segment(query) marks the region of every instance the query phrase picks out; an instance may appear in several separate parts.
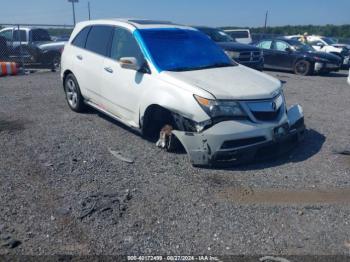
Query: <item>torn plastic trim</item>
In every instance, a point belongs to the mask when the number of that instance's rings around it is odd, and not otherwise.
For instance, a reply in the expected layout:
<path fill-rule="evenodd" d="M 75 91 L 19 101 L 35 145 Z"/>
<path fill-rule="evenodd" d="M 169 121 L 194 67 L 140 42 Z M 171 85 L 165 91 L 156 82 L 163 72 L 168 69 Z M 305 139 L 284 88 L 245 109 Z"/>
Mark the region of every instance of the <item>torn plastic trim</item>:
<path fill-rule="evenodd" d="M 215 156 L 222 154 L 232 154 L 232 161 L 235 161 L 234 153 L 241 153 L 250 155 L 253 159 L 258 148 L 264 145 L 281 143 L 285 140 L 287 140 L 292 137 L 296 137 L 299 142 L 302 138 L 305 130 L 303 109 L 300 105 L 293 105 L 287 112 L 279 123 L 269 124 L 259 124 L 240 121 L 231 121 L 221 122 L 200 133 L 196 132 L 192 132 L 175 130 L 172 133 L 177 137 L 184 147 L 189 157 L 192 164 L 196 166 L 206 166 L 215 164 Z M 221 147 L 224 142 L 228 140 L 251 138 L 261 136 L 265 136 L 267 141 L 244 147 L 234 148 L 227 150 L 222 150 Z M 284 138 L 277 141 L 274 137 L 274 130 L 279 127 L 285 125 L 290 126 Z"/>

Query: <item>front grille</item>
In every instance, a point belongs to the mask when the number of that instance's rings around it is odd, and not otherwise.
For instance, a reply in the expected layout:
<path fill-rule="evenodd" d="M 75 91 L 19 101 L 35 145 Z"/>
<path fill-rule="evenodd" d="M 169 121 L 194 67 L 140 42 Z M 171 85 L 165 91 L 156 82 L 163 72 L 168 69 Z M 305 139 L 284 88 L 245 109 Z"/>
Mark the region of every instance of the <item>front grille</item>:
<path fill-rule="evenodd" d="M 243 139 L 233 140 L 226 141 L 222 144 L 221 149 L 229 149 L 242 147 L 252 145 L 258 143 L 263 142 L 267 139 L 265 137 L 261 136 L 260 137 L 256 137 Z"/>
<path fill-rule="evenodd" d="M 250 101 L 246 102 L 246 104 L 250 110 L 256 120 L 261 121 L 277 121 L 281 114 L 281 111 L 285 109 L 283 97 L 281 94 L 270 100 L 252 101 Z"/>
<path fill-rule="evenodd" d="M 238 59 L 238 62 L 256 62 L 260 61 L 261 57 L 261 55 L 260 51 L 243 51 L 245 52 L 241 52 Z"/>
<path fill-rule="evenodd" d="M 273 121 L 277 119 L 280 113 L 281 109 L 280 107 L 277 111 L 271 112 L 252 112 L 252 113 L 257 120 L 262 121 Z"/>

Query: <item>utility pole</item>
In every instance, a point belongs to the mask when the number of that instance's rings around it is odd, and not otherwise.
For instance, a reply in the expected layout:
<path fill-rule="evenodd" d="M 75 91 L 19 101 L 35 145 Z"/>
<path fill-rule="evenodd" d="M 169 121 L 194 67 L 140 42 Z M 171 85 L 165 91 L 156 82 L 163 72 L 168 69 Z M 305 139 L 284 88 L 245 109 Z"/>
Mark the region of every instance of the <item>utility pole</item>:
<path fill-rule="evenodd" d="M 88 12 L 89 20 L 91 20 L 91 15 L 90 2 L 88 2 Z"/>
<path fill-rule="evenodd" d="M 76 22 L 75 7 L 75 3 L 77 3 L 80 1 L 78 0 L 69 0 L 67 1 L 72 3 L 73 15 L 73 21 L 75 27 Z"/>
<path fill-rule="evenodd" d="M 264 30 L 265 35 L 266 33 L 267 28 L 268 14 L 268 10 L 266 12 L 265 19 Z"/>

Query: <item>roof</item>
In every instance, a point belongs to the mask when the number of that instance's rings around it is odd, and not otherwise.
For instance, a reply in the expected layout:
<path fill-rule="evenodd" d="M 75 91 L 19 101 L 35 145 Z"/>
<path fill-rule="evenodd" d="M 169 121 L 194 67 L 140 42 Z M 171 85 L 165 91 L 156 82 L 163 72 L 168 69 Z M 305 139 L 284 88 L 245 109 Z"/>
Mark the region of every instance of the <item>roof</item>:
<path fill-rule="evenodd" d="M 25 26 L 20 26 L 20 30 L 24 30 L 29 31 L 33 29 L 42 29 L 40 28 L 26 26 L 24 27 Z M 18 29 L 18 27 L 16 26 L 11 26 L 2 28 L 1 29 L 0 31 L 9 30 L 9 29 L 14 30 Z"/>
<path fill-rule="evenodd" d="M 111 18 L 113 19 L 108 19 L 92 20 L 79 23 L 79 24 L 84 26 L 96 24 L 104 24 L 119 25 L 123 25 L 131 29 L 133 28 L 136 29 L 141 29 L 162 28 L 172 28 L 189 29 L 193 29 L 193 28 L 186 26 L 178 24 L 173 23 L 169 21 L 150 20 L 148 19 L 126 18 Z"/>

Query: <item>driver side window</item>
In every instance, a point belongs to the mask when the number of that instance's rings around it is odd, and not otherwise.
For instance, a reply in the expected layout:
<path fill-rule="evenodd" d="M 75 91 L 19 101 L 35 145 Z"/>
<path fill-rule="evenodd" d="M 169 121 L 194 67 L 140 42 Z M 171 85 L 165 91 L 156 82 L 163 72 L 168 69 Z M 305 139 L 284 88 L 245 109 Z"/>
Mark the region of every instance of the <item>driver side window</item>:
<path fill-rule="evenodd" d="M 276 41 L 275 44 L 275 50 L 282 51 L 286 51 L 289 47 L 289 46 L 286 42 L 280 41 Z"/>
<path fill-rule="evenodd" d="M 125 57 L 134 57 L 139 61 L 143 60 L 144 58 L 139 46 L 134 37 L 128 30 L 121 28 L 115 28 L 111 46 L 111 50 L 110 57 L 113 59 L 118 61 L 120 58 Z"/>

